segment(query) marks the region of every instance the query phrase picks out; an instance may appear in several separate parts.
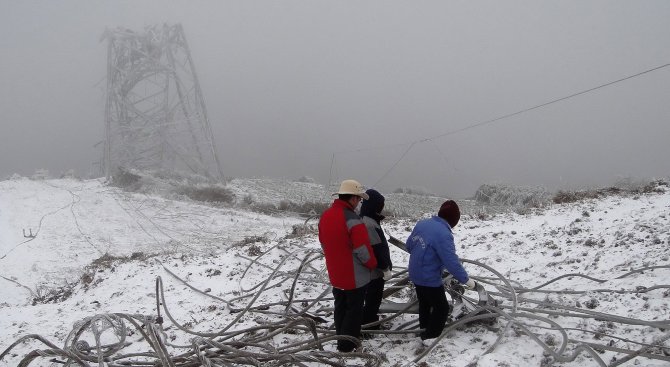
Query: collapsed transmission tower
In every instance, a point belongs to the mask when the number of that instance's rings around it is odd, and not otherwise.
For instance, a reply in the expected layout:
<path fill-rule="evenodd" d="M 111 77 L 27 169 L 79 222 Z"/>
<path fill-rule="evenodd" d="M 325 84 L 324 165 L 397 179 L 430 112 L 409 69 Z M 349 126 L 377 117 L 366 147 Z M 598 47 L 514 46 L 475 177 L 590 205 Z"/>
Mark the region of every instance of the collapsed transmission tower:
<path fill-rule="evenodd" d="M 163 170 L 201 175 L 211 179 L 219 179 L 223 177 L 196 72 L 181 25 L 149 26 L 141 33 L 122 28 L 106 30 L 102 37 L 108 41 L 108 53 L 105 119 L 106 134 L 103 157 L 103 173 L 109 178 L 120 168 L 131 168 L 143 170 Z"/>

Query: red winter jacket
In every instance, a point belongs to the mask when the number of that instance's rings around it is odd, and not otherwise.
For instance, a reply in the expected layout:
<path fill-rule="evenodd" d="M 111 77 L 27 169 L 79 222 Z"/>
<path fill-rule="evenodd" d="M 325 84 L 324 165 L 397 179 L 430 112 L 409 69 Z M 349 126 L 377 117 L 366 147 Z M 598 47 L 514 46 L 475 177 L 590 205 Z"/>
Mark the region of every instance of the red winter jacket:
<path fill-rule="evenodd" d="M 377 262 L 372 249 L 365 224 L 346 201 L 335 199 L 331 207 L 322 214 L 319 223 L 319 239 L 323 249 L 331 285 L 336 288 L 347 290 L 358 288 L 367 284 L 371 279 L 372 270 L 376 268 Z"/>

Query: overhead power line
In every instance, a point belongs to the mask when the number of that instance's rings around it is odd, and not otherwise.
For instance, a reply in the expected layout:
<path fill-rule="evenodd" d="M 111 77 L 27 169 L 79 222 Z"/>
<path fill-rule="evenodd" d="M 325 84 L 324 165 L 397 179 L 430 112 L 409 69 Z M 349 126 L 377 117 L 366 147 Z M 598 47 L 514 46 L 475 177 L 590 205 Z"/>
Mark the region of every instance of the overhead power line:
<path fill-rule="evenodd" d="M 441 134 L 405 143 L 400 143 L 396 145 L 402 145 L 409 144 L 409 147 L 400 157 L 377 181 L 375 185 L 379 184 L 404 158 L 415 144 L 431 141 L 443 137 L 460 133 L 469 130 L 488 125 L 501 120 L 518 115 L 578 96 L 630 79 L 668 67 L 670 63 L 665 64 L 603 84 L 543 103 L 508 114 L 492 119 L 476 123 L 454 130 Z M 381 147 L 374 147 L 366 149 L 357 149 L 356 152 L 378 149 Z M 388 147 L 388 144 L 383 147 Z"/>
<path fill-rule="evenodd" d="M 571 94 L 567 96 L 556 99 L 531 107 L 511 113 L 489 120 L 477 123 L 455 130 L 431 137 L 415 141 L 420 142 L 427 141 L 450 135 L 453 135 L 468 130 L 479 127 L 517 115 L 537 109 L 587 93 L 630 79 L 670 66 L 670 63 L 650 69 L 610 82 L 585 90 Z"/>

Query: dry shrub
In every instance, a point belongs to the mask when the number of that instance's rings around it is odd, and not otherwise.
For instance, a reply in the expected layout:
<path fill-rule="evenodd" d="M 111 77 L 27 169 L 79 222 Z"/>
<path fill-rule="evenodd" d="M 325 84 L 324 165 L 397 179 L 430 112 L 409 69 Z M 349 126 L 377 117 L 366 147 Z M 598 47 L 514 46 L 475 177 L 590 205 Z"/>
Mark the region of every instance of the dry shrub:
<path fill-rule="evenodd" d="M 501 205 L 526 208 L 541 208 L 546 206 L 550 200 L 550 195 L 543 187 L 530 187 L 512 186 L 500 184 L 484 184 L 479 187 L 475 194 L 475 199 L 478 203 L 482 204 Z"/>
<path fill-rule="evenodd" d="M 300 203 L 297 203 L 286 200 L 282 200 L 278 206 L 278 210 L 292 212 L 307 215 L 320 215 L 329 207 L 329 203 L 308 201 Z"/>
<path fill-rule="evenodd" d="M 46 180 L 50 178 L 50 174 L 48 170 L 46 169 L 37 169 L 33 175 L 31 177 L 32 180 Z"/>
<path fill-rule="evenodd" d="M 250 206 L 250 209 L 256 212 L 263 214 L 269 215 L 276 214 L 278 210 L 276 206 L 274 204 L 270 203 L 255 203 Z"/>
<path fill-rule="evenodd" d="M 142 177 L 138 174 L 124 168 L 120 167 L 116 171 L 111 178 L 111 185 L 118 187 L 131 192 L 139 191 L 142 185 L 141 181 Z"/>
<path fill-rule="evenodd" d="M 117 256 L 106 253 L 99 258 L 91 262 L 91 264 L 87 265 L 79 280 L 80 283 L 85 287 L 87 287 L 93 283 L 96 274 L 101 271 L 115 268 L 113 267 L 118 264 L 127 263 L 133 261 L 144 261 L 152 257 L 158 256 L 155 254 L 147 254 L 143 252 L 134 252 L 128 256 Z"/>
<path fill-rule="evenodd" d="M 37 286 L 32 302 L 33 307 L 37 304 L 58 303 L 66 300 L 72 296 L 74 287 L 76 283 L 66 283 L 65 285 L 58 287 Z"/>
<path fill-rule="evenodd" d="M 252 205 L 254 203 L 254 199 L 252 195 L 250 194 L 246 194 L 248 195 L 245 195 L 242 201 L 243 203 L 244 204 L 248 206 Z"/>
<path fill-rule="evenodd" d="M 134 169 L 119 168 L 111 179 L 111 185 L 124 189 L 126 191 L 160 195 L 167 198 L 172 198 L 176 195 L 180 196 L 184 196 L 196 201 L 216 203 L 232 203 L 235 198 L 234 193 L 224 185 L 208 178 L 196 175 L 185 175 L 180 173 L 167 171 L 142 171 Z"/>
<path fill-rule="evenodd" d="M 302 176 L 296 180 L 297 182 L 308 183 L 315 183 L 316 181 L 315 179 L 309 176 Z"/>
<path fill-rule="evenodd" d="M 415 195 L 422 196 L 434 196 L 436 195 L 432 193 L 427 190 L 427 189 L 419 187 L 401 187 L 394 190 L 393 189 L 393 193 L 398 193 Z"/>
<path fill-rule="evenodd" d="M 252 257 L 257 257 L 263 254 L 263 252 L 261 248 L 257 245 L 256 244 L 252 244 L 252 245 L 248 247 L 247 252 L 248 255 Z"/>
<path fill-rule="evenodd" d="M 115 262 L 123 259 L 123 257 L 115 256 L 108 253 L 104 253 L 100 258 L 94 260 L 90 265 L 91 268 L 100 269 L 106 269 L 111 268 L 112 264 Z"/>
<path fill-rule="evenodd" d="M 269 238 L 265 236 L 259 236 L 247 236 L 242 240 L 237 242 L 232 246 L 239 247 L 249 245 L 253 245 L 256 243 L 267 243 L 269 242 Z"/>
<path fill-rule="evenodd" d="M 302 237 L 302 236 L 318 234 L 318 225 L 302 224 L 297 224 L 292 226 L 292 230 L 291 233 L 287 234 L 286 238 L 291 238 Z"/>
<path fill-rule="evenodd" d="M 577 202 L 588 199 L 595 199 L 600 197 L 605 196 L 604 191 L 598 190 L 567 191 L 559 190 L 552 199 L 553 202 L 557 204 L 570 203 Z M 611 191 L 611 193 L 616 193 L 619 191 Z"/>
<path fill-rule="evenodd" d="M 197 186 L 181 186 L 177 191 L 178 194 L 184 195 L 195 201 L 225 203 L 232 203 L 236 197 L 233 192 L 225 187 L 217 185 L 199 185 Z"/>
<path fill-rule="evenodd" d="M 320 215 L 327 209 L 329 205 L 328 203 L 308 201 L 306 202 L 298 203 L 288 200 L 281 200 L 277 205 L 270 203 L 254 203 L 249 206 L 254 211 L 269 215 L 275 214 L 279 212 L 288 212 L 300 214 L 304 216 L 309 216 Z"/>
<path fill-rule="evenodd" d="M 619 182 L 614 186 L 603 188 L 590 189 L 571 191 L 558 191 L 552 199 L 554 203 L 558 204 L 578 202 L 589 199 L 597 199 L 615 195 L 637 195 L 646 194 L 663 193 L 667 190 L 669 185 L 667 181 L 662 179 L 648 182 L 634 182 L 631 180 L 624 180 Z"/>
<path fill-rule="evenodd" d="M 665 193 L 670 185 L 666 180 L 655 180 L 648 183 L 642 184 L 632 189 L 633 192 L 639 194 L 648 194 L 659 193 L 657 194 Z"/>

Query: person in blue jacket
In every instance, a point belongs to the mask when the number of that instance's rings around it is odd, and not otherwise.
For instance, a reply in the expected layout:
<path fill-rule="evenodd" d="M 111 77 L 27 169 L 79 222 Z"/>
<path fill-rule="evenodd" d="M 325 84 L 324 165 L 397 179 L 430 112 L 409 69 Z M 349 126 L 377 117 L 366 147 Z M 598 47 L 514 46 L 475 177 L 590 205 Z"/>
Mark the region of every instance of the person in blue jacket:
<path fill-rule="evenodd" d="M 431 339 L 437 337 L 441 334 L 450 311 L 445 293 L 442 276 L 445 269 L 457 280 L 471 290 L 476 287 L 476 283 L 470 278 L 460 262 L 455 250 L 455 245 L 452 230 L 457 224 L 460 218 L 460 211 L 458 205 L 452 200 L 447 200 L 441 206 L 436 216 L 421 220 L 416 224 L 406 243 L 410 256 L 408 268 L 410 279 L 414 284 L 419 304 L 419 318 L 420 328 L 425 330 L 420 334 L 422 340 Z"/>

